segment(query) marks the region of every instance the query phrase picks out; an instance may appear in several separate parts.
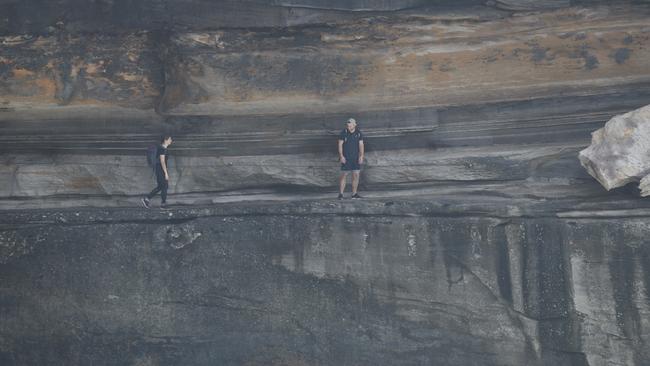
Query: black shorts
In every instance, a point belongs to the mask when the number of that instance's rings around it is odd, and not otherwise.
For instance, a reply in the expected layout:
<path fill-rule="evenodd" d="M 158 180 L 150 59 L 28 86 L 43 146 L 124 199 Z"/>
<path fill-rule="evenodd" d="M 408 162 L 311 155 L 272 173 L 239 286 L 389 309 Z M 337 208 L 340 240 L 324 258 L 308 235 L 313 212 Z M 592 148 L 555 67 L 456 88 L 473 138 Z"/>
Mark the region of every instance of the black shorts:
<path fill-rule="evenodd" d="M 359 158 L 347 158 L 346 156 L 346 162 L 345 164 L 341 164 L 341 170 L 344 171 L 359 171 L 361 170 L 361 166 L 358 161 L 359 161 Z"/>

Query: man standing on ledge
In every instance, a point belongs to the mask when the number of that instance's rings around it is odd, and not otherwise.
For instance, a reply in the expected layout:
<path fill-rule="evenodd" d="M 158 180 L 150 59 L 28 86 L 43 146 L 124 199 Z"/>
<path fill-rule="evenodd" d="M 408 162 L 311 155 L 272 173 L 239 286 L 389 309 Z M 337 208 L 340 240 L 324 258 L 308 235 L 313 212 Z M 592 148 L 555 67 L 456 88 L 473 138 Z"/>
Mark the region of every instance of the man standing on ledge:
<path fill-rule="evenodd" d="M 173 141 L 171 136 L 163 136 L 161 139 L 161 144 L 157 146 L 154 169 L 158 186 L 145 197 L 141 199 L 142 203 L 146 208 L 150 208 L 150 199 L 160 192 L 161 196 L 161 209 L 167 209 L 166 201 L 168 188 L 169 176 L 167 165 L 168 160 L 167 149 L 172 143 Z"/>
<path fill-rule="evenodd" d="M 351 118 L 347 122 L 346 128 L 341 133 L 338 140 L 338 150 L 342 173 L 339 180 L 340 186 L 339 199 L 343 199 L 343 195 L 346 184 L 346 178 L 349 172 L 352 171 L 352 199 L 357 199 L 361 198 L 357 192 L 359 182 L 361 166 L 364 158 L 364 147 L 363 136 L 361 132 L 357 127 L 355 119 Z"/>

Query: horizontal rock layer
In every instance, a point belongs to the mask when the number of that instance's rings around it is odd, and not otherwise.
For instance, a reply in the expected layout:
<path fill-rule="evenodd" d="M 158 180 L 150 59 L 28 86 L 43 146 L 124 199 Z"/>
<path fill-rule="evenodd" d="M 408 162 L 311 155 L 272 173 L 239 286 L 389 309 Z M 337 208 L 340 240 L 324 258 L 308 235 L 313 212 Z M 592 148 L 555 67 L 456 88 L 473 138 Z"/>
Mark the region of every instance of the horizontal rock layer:
<path fill-rule="evenodd" d="M 571 5 L 571 0 L 553 0 L 547 1 L 527 0 L 495 0 L 496 5 L 502 8 L 512 10 L 533 10 L 549 8 L 555 8 L 566 7 Z"/>
<path fill-rule="evenodd" d="M 650 257 L 646 242 L 650 207 L 629 187 L 607 192 L 582 169 L 576 155 L 589 141 L 590 134 L 613 116 L 646 105 L 650 95 L 650 7 L 626 2 L 512 14 L 494 7 L 563 6 L 563 2 L 496 1 L 487 6 L 399 9 L 420 4 L 416 1 L 370 1 L 326 3 L 322 1 L 258 1 L 245 3 L 195 1 L 95 2 L 95 8 L 64 1 L 48 3 L 25 23 L 24 2 L 0 1 L 1 25 L 11 34 L 1 37 L 0 72 L 0 289 L 0 365 L 75 364 L 124 365 L 569 365 L 648 364 Z M 338 171 L 334 141 L 345 120 L 355 116 L 366 136 L 367 164 L 362 173 L 362 201 L 332 201 Z M 130 209 L 153 182 L 143 151 L 165 130 L 177 140 L 170 149 L 172 211 Z M 319 25 L 283 28 L 259 28 L 298 23 Z M 63 208 L 84 205 L 116 208 Z"/>
<path fill-rule="evenodd" d="M 55 28 L 63 28 L 73 31 L 114 31 L 126 28 L 131 29 L 167 29 L 173 27 L 201 28 L 238 27 L 273 27 L 322 23 L 333 23 L 348 19 L 356 19 L 360 13 L 373 13 L 393 11 L 408 11 L 414 8 L 419 12 L 432 10 L 437 12 L 442 7 L 465 7 L 487 3 L 481 0 L 142 0 L 138 1 L 122 0 L 87 1 L 83 0 L 63 0 L 49 1 L 27 0 L 1 0 L 0 5 L 0 34 L 37 33 L 50 32 Z M 570 6 L 569 0 L 502 0 L 487 2 L 495 7 L 510 10 L 534 10 Z M 596 0 L 581 1 L 586 4 L 600 2 Z"/>
<path fill-rule="evenodd" d="M 575 9 L 511 18 L 483 20 L 479 17 L 442 19 L 438 16 L 383 19 L 329 29 L 309 28 L 294 32 L 221 32 L 180 34 L 172 37 L 171 57 L 165 57 L 167 82 L 160 109 L 168 114 L 282 114 L 308 111 L 312 113 L 333 110 L 361 110 L 429 105 L 461 105 L 471 101 L 493 102 L 521 98 L 581 94 L 593 88 L 613 88 L 629 82 L 647 82 L 648 7 L 635 8 L 613 8 Z"/>
<path fill-rule="evenodd" d="M 571 154 L 588 142 L 589 134 L 613 116 L 645 105 L 650 95 L 648 6 L 623 4 L 618 6 L 565 9 L 511 16 L 485 8 L 373 17 L 339 25 L 260 30 L 224 30 L 205 32 L 145 32 L 82 36 L 61 31 L 55 35 L 4 37 L 0 71 L 0 151 L 3 155 L 4 186 L 1 197 L 68 194 L 138 194 L 134 188 L 150 186 L 149 172 L 145 165 L 144 150 L 163 130 L 175 135 L 177 141 L 172 147 L 172 192 L 179 193 L 282 187 L 327 188 L 336 186 L 335 137 L 347 117 L 356 117 L 366 135 L 369 160 L 363 181 L 370 188 L 388 184 L 405 184 L 454 180 L 469 181 L 540 179 L 539 169 L 547 169 L 543 179 L 587 178 Z M 509 155 L 513 150 L 518 157 L 514 166 Z M 558 162 L 539 163 L 541 156 Z"/>
<path fill-rule="evenodd" d="M 579 8 L 514 17 L 507 17 L 484 10 L 465 13 L 449 12 L 416 16 L 370 17 L 359 23 L 348 23 L 333 27 L 312 27 L 262 31 L 222 31 L 195 33 L 141 33 L 91 38 L 65 33 L 49 36 L 9 36 L 2 39 L 5 54 L 0 61 L 2 120 L 12 119 L 12 111 L 22 115 L 42 110 L 42 117 L 69 116 L 69 107 L 86 108 L 92 113 L 116 107 L 157 110 L 165 115 L 230 115 L 349 112 L 423 106 L 441 106 L 547 97 L 581 95 L 597 88 L 618 89 L 629 84 L 647 82 L 648 6 Z"/>

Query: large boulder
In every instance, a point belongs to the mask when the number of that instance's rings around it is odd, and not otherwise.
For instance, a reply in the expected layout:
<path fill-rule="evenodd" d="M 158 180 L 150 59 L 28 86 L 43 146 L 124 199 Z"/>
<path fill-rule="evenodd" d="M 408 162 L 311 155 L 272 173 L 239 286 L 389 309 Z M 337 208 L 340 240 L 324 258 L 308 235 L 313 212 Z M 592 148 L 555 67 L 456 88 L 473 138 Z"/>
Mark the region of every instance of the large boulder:
<path fill-rule="evenodd" d="M 650 161 L 647 157 L 650 153 L 650 105 L 622 115 L 618 115 L 609 120 L 604 127 L 592 133 L 592 142 L 590 146 L 579 153 L 581 163 L 593 177 L 597 179 L 607 190 L 623 186 L 631 182 L 639 182 L 643 177 L 646 184 L 650 180 L 647 176 L 650 171 Z M 650 193 L 646 191 L 641 193 L 645 196 Z"/>

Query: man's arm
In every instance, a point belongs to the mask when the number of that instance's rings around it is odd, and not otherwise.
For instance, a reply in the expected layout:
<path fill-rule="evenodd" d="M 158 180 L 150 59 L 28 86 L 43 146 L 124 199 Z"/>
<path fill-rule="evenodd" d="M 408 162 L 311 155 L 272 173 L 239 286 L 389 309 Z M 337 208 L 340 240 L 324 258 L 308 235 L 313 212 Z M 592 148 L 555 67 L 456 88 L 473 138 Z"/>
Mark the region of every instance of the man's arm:
<path fill-rule="evenodd" d="M 165 159 L 166 155 L 160 155 L 160 158 L 161 166 L 163 170 L 165 177 L 166 180 L 169 180 L 169 177 L 167 168 Z"/>
<path fill-rule="evenodd" d="M 339 139 L 338 142 L 338 148 L 339 158 L 341 163 L 344 164 L 346 163 L 346 160 L 343 154 L 343 145 L 344 141 Z"/>
<path fill-rule="evenodd" d="M 365 149 L 363 140 L 360 140 L 359 143 L 359 164 L 363 164 Z"/>

